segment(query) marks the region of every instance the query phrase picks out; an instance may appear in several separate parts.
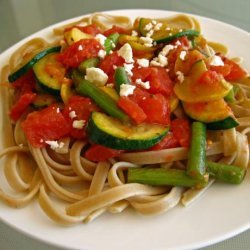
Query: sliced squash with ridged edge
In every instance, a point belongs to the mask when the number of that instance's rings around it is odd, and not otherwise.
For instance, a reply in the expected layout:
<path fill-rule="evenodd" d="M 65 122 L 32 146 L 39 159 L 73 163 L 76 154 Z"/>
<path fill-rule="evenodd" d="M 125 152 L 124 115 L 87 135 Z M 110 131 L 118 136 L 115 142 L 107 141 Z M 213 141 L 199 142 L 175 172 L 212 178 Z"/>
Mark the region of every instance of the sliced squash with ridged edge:
<path fill-rule="evenodd" d="M 91 142 L 105 146 L 110 148 L 122 150 L 137 150 L 146 149 L 154 145 L 162 139 L 167 133 L 169 128 L 166 126 L 155 124 L 148 124 L 132 125 L 123 123 L 119 120 L 111 117 L 103 113 L 97 112 L 93 112 L 89 120 L 87 127 L 87 135 Z"/>
<path fill-rule="evenodd" d="M 179 82 L 175 85 L 174 90 L 177 97 L 181 100 L 185 102 L 204 102 L 209 101 L 218 100 L 225 97 L 229 93 L 233 86 L 228 82 L 222 78 L 217 82 L 211 86 L 211 85 L 200 82 L 199 80 L 203 73 L 207 71 L 206 63 L 202 60 L 200 60 L 193 64 L 188 76 L 185 77 L 183 82 Z"/>

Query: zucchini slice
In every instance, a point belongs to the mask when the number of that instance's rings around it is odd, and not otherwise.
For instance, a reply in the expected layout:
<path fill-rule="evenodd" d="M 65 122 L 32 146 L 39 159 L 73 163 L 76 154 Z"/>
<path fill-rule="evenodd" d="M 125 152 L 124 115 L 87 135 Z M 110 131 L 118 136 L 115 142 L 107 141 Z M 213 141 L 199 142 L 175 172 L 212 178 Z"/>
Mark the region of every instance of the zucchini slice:
<path fill-rule="evenodd" d="M 41 88 L 45 91 L 51 94 L 60 96 L 60 91 L 63 78 L 65 76 L 66 70 L 64 66 L 56 59 L 57 55 L 57 53 L 52 53 L 47 55 L 40 60 L 34 65 L 33 69 L 38 82 Z"/>
<path fill-rule="evenodd" d="M 238 126 L 239 124 L 235 117 L 230 116 L 220 121 L 213 122 L 205 124 L 207 125 L 207 129 L 210 130 L 223 130 L 233 128 Z"/>
<path fill-rule="evenodd" d="M 31 68 L 40 60 L 45 56 L 51 53 L 58 52 L 61 50 L 61 46 L 57 46 L 55 47 L 51 47 L 44 50 L 37 54 L 30 60 L 14 72 L 9 75 L 8 78 L 9 82 L 13 82 L 15 81 L 23 75 Z"/>
<path fill-rule="evenodd" d="M 154 124 L 142 124 L 135 126 L 123 123 L 117 119 L 111 117 L 103 113 L 97 112 L 93 112 L 88 123 L 87 128 L 87 132 L 89 139 L 93 142 L 110 148 L 122 150 L 139 150 L 146 149 L 154 145 L 162 139 L 167 133 L 169 128 L 165 126 Z"/>
<path fill-rule="evenodd" d="M 157 23 L 162 25 L 161 26 L 159 29 L 160 30 L 155 30 L 152 36 L 152 38 L 157 44 L 161 43 L 165 43 L 170 42 L 178 38 L 184 36 L 188 36 L 186 37 L 191 38 L 195 36 L 199 36 L 199 31 L 193 30 L 182 30 L 175 28 L 169 28 L 167 24 L 163 22 L 159 22 Z M 148 25 L 154 20 L 147 18 L 141 18 L 139 22 L 139 29 L 140 33 L 145 37 L 148 31 L 147 26 Z"/>
<path fill-rule="evenodd" d="M 38 94 L 35 98 L 33 102 L 32 101 L 32 106 L 37 109 L 44 108 L 50 106 L 51 104 L 56 102 L 57 101 L 55 97 L 49 94 Z"/>

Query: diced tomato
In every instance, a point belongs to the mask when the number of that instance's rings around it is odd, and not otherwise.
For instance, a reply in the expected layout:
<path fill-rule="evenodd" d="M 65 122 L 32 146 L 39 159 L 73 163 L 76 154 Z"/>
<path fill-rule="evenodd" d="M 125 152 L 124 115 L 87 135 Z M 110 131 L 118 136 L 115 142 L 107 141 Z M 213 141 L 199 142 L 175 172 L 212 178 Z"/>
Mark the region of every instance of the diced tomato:
<path fill-rule="evenodd" d="M 70 135 L 74 138 L 78 139 L 82 139 L 86 137 L 85 126 L 88 120 L 91 113 L 91 112 L 99 110 L 97 106 L 88 98 L 79 96 L 73 96 L 71 97 L 70 97 L 68 102 L 63 111 L 62 112 L 70 127 Z M 82 129 L 76 128 L 73 127 L 73 122 L 76 120 L 81 120 L 84 122 L 84 126 Z"/>
<path fill-rule="evenodd" d="M 181 45 L 177 45 L 181 47 L 185 47 L 189 48 L 190 46 L 190 44 L 188 38 L 185 36 L 181 36 L 183 37 L 180 37 L 174 40 L 172 43 L 174 46 L 178 41 L 180 44 Z"/>
<path fill-rule="evenodd" d="M 74 28 L 77 28 L 83 32 L 89 34 L 93 36 L 98 35 L 96 34 L 101 33 L 100 29 L 96 26 L 98 25 L 92 24 L 91 25 L 83 26 L 76 25 L 69 27 L 65 28 L 64 32 L 66 32 Z"/>
<path fill-rule="evenodd" d="M 150 150 L 159 150 L 164 149 L 175 148 L 180 146 L 179 141 L 174 137 L 173 133 L 168 133 L 161 141 L 149 149 Z"/>
<path fill-rule="evenodd" d="M 138 124 L 142 123 L 147 117 L 142 108 L 135 102 L 128 97 L 120 97 L 120 99 L 118 101 L 118 106 L 122 109 Z"/>
<path fill-rule="evenodd" d="M 245 70 L 240 67 L 240 65 L 239 65 L 233 61 L 229 59 L 225 58 L 223 60 L 225 65 L 229 65 L 231 68 L 230 72 L 228 72 L 230 73 L 224 76 L 226 80 L 231 81 L 236 81 L 246 76 L 247 74 Z"/>
<path fill-rule="evenodd" d="M 69 134 L 70 130 L 70 126 L 60 111 L 57 105 L 52 105 L 40 111 L 35 111 L 29 114 L 26 119 L 22 124 L 22 127 L 27 138 L 31 145 L 35 147 L 43 147 L 46 145 L 46 141 L 57 140 Z"/>
<path fill-rule="evenodd" d="M 119 56 L 117 52 L 115 52 L 113 53 L 108 55 L 102 60 L 100 64 L 100 68 L 109 76 L 109 78 L 108 82 L 113 83 L 114 81 L 114 73 L 115 71 L 114 66 L 118 66 L 116 67 L 122 66 L 125 62 L 125 60 L 120 56 Z"/>
<path fill-rule="evenodd" d="M 22 94 L 15 104 L 12 107 L 10 112 L 10 116 L 13 121 L 16 121 L 24 114 L 28 107 L 32 102 L 35 99 L 36 95 L 36 94 L 31 92 L 27 92 L 27 93 Z"/>
<path fill-rule="evenodd" d="M 31 92 L 35 89 L 35 85 L 36 81 L 35 76 L 33 72 L 33 70 L 29 70 L 28 72 L 23 75 L 11 84 L 11 86 L 20 91 L 20 95 L 25 94 L 23 93 Z"/>
<path fill-rule="evenodd" d="M 136 81 L 136 79 L 140 79 L 143 81 L 149 81 L 150 83 L 150 89 L 147 91 L 154 94 L 157 93 L 161 93 L 167 96 L 170 96 L 173 91 L 173 83 L 168 74 L 166 70 L 166 69 L 159 67 L 149 67 L 141 68 L 135 67 L 133 70 L 133 76 L 131 80 Z"/>
<path fill-rule="evenodd" d="M 213 66 L 213 65 L 208 68 L 211 70 L 217 72 L 217 73 L 222 75 L 222 76 L 226 77 L 231 71 L 232 66 L 228 64 L 224 64 L 223 66 Z"/>
<path fill-rule="evenodd" d="M 105 33 L 103 33 L 106 37 L 108 36 L 115 33 L 124 34 L 128 34 L 129 32 L 129 31 L 121 27 L 119 27 L 115 25 L 113 25 L 112 28 L 109 29 L 103 32 Z"/>
<path fill-rule="evenodd" d="M 212 86 L 216 85 L 221 81 L 221 77 L 217 72 L 210 70 L 206 71 L 200 76 L 200 77 L 197 82 L 200 84 L 208 85 L 212 87 Z"/>
<path fill-rule="evenodd" d="M 92 161 L 97 162 L 108 160 L 110 158 L 118 156 L 122 151 L 123 150 L 117 150 L 106 147 L 101 145 L 96 144 L 92 145 L 91 145 L 89 149 L 88 148 L 84 155 L 87 159 Z"/>
<path fill-rule="evenodd" d="M 186 119 L 181 118 L 177 118 L 172 121 L 171 122 L 171 129 L 175 138 L 178 140 L 179 144 L 183 147 L 189 147 L 190 142 L 191 134 L 190 122 Z"/>
<path fill-rule="evenodd" d="M 146 120 L 145 121 L 149 123 L 155 123 L 159 124 L 168 125 L 170 122 L 170 108 L 168 100 L 161 94 L 160 93 L 153 95 L 149 95 L 149 97 L 142 98 L 139 102 L 139 106 L 141 107 L 147 116 Z"/>
<path fill-rule="evenodd" d="M 170 96 L 173 92 L 173 83 L 169 76 L 167 71 L 166 70 L 166 69 L 159 67 L 152 67 L 151 73 L 148 79 L 150 83 L 150 87 L 149 92 L 152 93 L 161 93 L 167 96 Z"/>
<path fill-rule="evenodd" d="M 58 55 L 58 59 L 63 65 L 74 68 L 79 66 L 80 63 L 85 60 L 92 57 L 96 57 L 97 56 L 99 51 L 102 47 L 100 43 L 95 39 L 81 39 L 68 47 L 61 53 Z"/>

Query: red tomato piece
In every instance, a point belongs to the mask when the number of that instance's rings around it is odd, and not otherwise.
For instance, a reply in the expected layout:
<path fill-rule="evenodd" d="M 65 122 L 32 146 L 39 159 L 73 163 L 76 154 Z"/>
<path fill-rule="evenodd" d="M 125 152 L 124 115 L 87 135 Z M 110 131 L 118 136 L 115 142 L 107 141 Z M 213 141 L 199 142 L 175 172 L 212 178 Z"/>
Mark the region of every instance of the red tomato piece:
<path fill-rule="evenodd" d="M 110 158 L 115 157 L 121 153 L 122 152 L 124 151 L 120 150 L 117 150 L 106 147 L 101 145 L 96 144 L 92 145 L 91 145 L 89 149 L 88 148 L 84 155 L 87 159 L 92 161 L 97 162 L 108 160 Z"/>
<path fill-rule="evenodd" d="M 159 150 L 164 149 L 175 148 L 180 146 L 179 141 L 174 137 L 173 133 L 168 133 L 161 141 L 149 149 L 150 150 Z"/>
<path fill-rule="evenodd" d="M 212 66 L 208 67 L 210 68 L 210 70 L 217 72 L 217 73 L 222 75 L 222 76 L 226 77 L 231 71 L 232 66 L 228 64 L 224 64 L 224 66 Z"/>
<path fill-rule="evenodd" d="M 149 95 L 149 97 L 145 97 L 143 98 L 139 101 L 139 105 L 143 110 L 147 116 L 146 122 L 151 123 L 155 123 L 159 124 L 168 125 L 170 122 L 170 109 L 168 100 L 161 94 L 160 93 L 153 95 Z"/>
<path fill-rule="evenodd" d="M 177 118 L 172 121 L 171 122 L 171 127 L 174 137 L 178 140 L 179 144 L 183 147 L 189 147 L 190 143 L 191 133 L 190 123 L 187 119 Z"/>
<path fill-rule="evenodd" d="M 166 69 L 159 67 L 154 67 L 151 69 L 151 73 L 148 78 L 148 79 L 150 83 L 150 87 L 149 92 L 152 93 L 161 93 L 167 96 L 170 96 L 173 92 L 173 83 L 169 76 L 167 71 L 166 70 Z"/>
<path fill-rule="evenodd" d="M 27 92 L 31 92 L 35 89 L 35 85 L 36 81 L 35 76 L 33 70 L 29 70 L 28 72 L 23 75 L 11 84 L 11 86 L 18 90 L 19 90 L 21 95 Z"/>
<path fill-rule="evenodd" d="M 60 111 L 57 105 L 52 105 L 40 111 L 35 111 L 29 114 L 26 119 L 22 124 L 22 127 L 27 138 L 31 145 L 35 147 L 42 147 L 46 146 L 46 141 L 57 140 L 69 134 L 70 130 L 70 126 Z"/>
<path fill-rule="evenodd" d="M 108 82 L 113 83 L 114 81 L 114 73 L 115 71 L 114 66 L 118 66 L 116 67 L 122 66 L 125 62 L 125 60 L 120 56 L 119 56 L 117 52 L 114 52 L 114 53 L 107 55 L 101 62 L 99 67 L 109 76 L 109 78 Z"/>
<path fill-rule="evenodd" d="M 64 32 L 66 32 L 74 28 L 76 28 L 80 30 L 85 33 L 89 34 L 93 36 L 98 35 L 96 34 L 101 33 L 100 29 L 96 26 L 98 25 L 92 24 L 91 25 L 83 26 L 76 25 L 69 27 L 65 28 Z"/>
<path fill-rule="evenodd" d="M 36 94 L 31 92 L 27 92 L 20 96 L 20 98 L 18 100 L 11 109 L 10 114 L 10 116 L 13 121 L 17 121 L 25 112 L 30 104 L 32 103 L 36 96 Z"/>
<path fill-rule="evenodd" d="M 236 81 L 246 76 L 247 74 L 245 70 L 240 67 L 240 65 L 239 65 L 233 61 L 229 59 L 225 58 L 224 57 L 224 61 L 223 59 L 225 65 L 229 65 L 231 68 L 230 73 L 226 75 L 225 74 L 225 79 L 228 81 Z"/>
<path fill-rule="evenodd" d="M 206 71 L 200 76 L 200 77 L 197 82 L 201 84 L 208 85 L 212 86 L 211 87 L 216 85 L 221 81 L 221 77 L 217 72 L 210 70 Z"/>
<path fill-rule="evenodd" d="M 108 36 L 115 33 L 124 34 L 128 34 L 129 32 L 129 31 L 121 27 L 119 27 L 115 25 L 113 25 L 112 28 L 109 29 L 103 32 L 105 33 L 103 33 L 106 37 Z"/>
<path fill-rule="evenodd" d="M 88 120 L 90 115 L 93 111 L 97 111 L 99 110 L 97 106 L 91 101 L 91 99 L 79 96 L 71 96 L 67 104 L 62 112 L 70 127 L 70 135 L 74 138 L 78 139 L 82 139 L 86 137 L 85 126 Z M 76 120 L 83 120 L 84 122 L 84 126 L 82 129 L 74 128 L 72 123 Z"/>
<path fill-rule="evenodd" d="M 144 82 L 146 81 L 151 73 L 152 69 L 151 67 L 134 67 L 133 70 L 133 74 L 132 79 L 135 83 L 136 79 L 140 79 Z"/>
<path fill-rule="evenodd" d="M 99 51 L 102 47 L 100 43 L 95 39 L 81 39 L 68 47 L 61 53 L 58 55 L 58 59 L 63 65 L 74 68 L 79 66 L 80 63 L 85 60 L 92 57 L 97 57 Z"/>
<path fill-rule="evenodd" d="M 138 124 L 142 123 L 147 117 L 143 110 L 138 104 L 128 97 L 120 97 L 120 99 L 118 101 L 118 106 L 122 109 Z"/>

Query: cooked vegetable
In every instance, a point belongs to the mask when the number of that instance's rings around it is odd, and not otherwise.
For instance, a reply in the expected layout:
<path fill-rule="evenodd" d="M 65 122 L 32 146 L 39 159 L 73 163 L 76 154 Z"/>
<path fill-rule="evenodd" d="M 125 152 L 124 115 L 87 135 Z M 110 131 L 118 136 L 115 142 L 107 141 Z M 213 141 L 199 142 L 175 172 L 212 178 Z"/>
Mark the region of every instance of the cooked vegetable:
<path fill-rule="evenodd" d="M 119 35 L 120 37 L 119 33 L 114 33 L 110 35 L 109 35 L 105 41 L 104 44 L 105 50 L 107 55 L 110 54 L 111 51 L 114 50 L 119 40 Z"/>
<path fill-rule="evenodd" d="M 33 107 L 38 109 L 47 107 L 51 105 L 51 104 L 56 102 L 58 100 L 55 97 L 49 94 L 37 94 L 33 102 L 32 101 L 32 105 Z"/>
<path fill-rule="evenodd" d="M 167 23 L 162 22 L 158 22 L 159 25 L 160 23 L 160 28 L 155 30 L 153 33 L 152 37 L 158 44 L 161 43 L 165 43 L 170 42 L 180 37 L 185 36 L 191 38 L 200 34 L 198 31 L 194 30 L 186 30 L 180 31 L 180 29 L 172 28 L 168 27 Z M 147 18 L 141 18 L 139 22 L 139 29 L 140 33 L 145 37 L 149 30 L 146 26 L 150 24 L 154 20 Z"/>
<path fill-rule="evenodd" d="M 38 82 L 41 88 L 47 92 L 54 95 L 60 95 L 61 84 L 66 72 L 66 70 L 63 66 L 57 59 L 57 53 L 52 53 L 47 55 L 40 60 L 34 65 L 33 69 Z"/>
<path fill-rule="evenodd" d="M 150 185 L 155 185 L 159 186 L 164 185 L 174 186 L 195 187 L 200 185 L 199 180 L 192 178 L 186 174 L 187 173 L 183 170 L 174 169 L 152 168 L 129 168 L 128 170 L 127 181 L 130 183 L 140 183 Z"/>
<path fill-rule="evenodd" d="M 207 125 L 207 129 L 212 130 L 221 130 L 233 128 L 238 126 L 239 124 L 236 118 L 231 116 L 228 117 L 223 120 L 213 122 L 205 124 Z"/>
<path fill-rule="evenodd" d="M 10 74 L 8 78 L 9 82 L 13 82 L 17 80 L 17 79 L 23 75 L 31 68 L 40 60 L 45 56 L 51 53 L 59 52 L 61 50 L 61 46 L 54 46 L 56 47 L 51 47 L 44 50 L 35 55 L 32 59 L 27 62 L 22 66 L 14 72 Z"/>
<path fill-rule="evenodd" d="M 120 86 L 123 84 L 129 84 L 130 82 L 129 78 L 128 77 L 124 67 L 117 67 L 115 71 L 115 76 L 114 74 L 115 82 L 115 86 L 117 93 L 120 93 Z"/>
<path fill-rule="evenodd" d="M 187 174 L 191 177 L 198 180 L 203 181 L 204 181 L 206 172 L 206 167 L 205 169 L 206 163 L 206 125 L 200 122 L 193 122 L 192 125 L 191 143 L 188 156 L 187 167 Z"/>
<path fill-rule="evenodd" d="M 103 113 L 97 112 L 93 112 L 87 126 L 87 133 L 90 140 L 94 143 L 98 144 L 115 149 L 128 150 L 133 150 L 146 149 L 154 145 L 158 142 L 165 136 L 168 131 L 168 128 L 169 127 L 155 124 L 149 124 L 131 125 L 127 123 L 123 123 L 119 120 L 111 117 Z"/>
<path fill-rule="evenodd" d="M 100 61 L 101 60 L 97 57 L 92 57 L 94 58 L 90 58 L 85 60 L 81 63 L 80 64 L 78 67 L 78 70 L 84 74 L 86 73 L 86 69 L 89 68 L 93 67 L 97 67 Z"/>
<path fill-rule="evenodd" d="M 129 119 L 127 115 L 119 108 L 114 100 L 107 94 L 99 88 L 90 82 L 84 79 L 84 78 L 79 72 L 75 71 L 74 71 L 72 75 L 72 80 L 76 83 L 77 87 L 76 91 L 80 94 L 83 95 L 90 97 L 94 102 L 108 114 L 123 121 L 128 121 Z"/>
<path fill-rule="evenodd" d="M 177 97 L 181 100 L 185 102 L 204 102 L 217 100 L 225 97 L 229 93 L 232 88 L 232 85 L 226 81 L 219 75 L 216 72 L 207 70 L 205 62 L 201 60 L 193 64 L 190 72 L 188 76 L 185 77 L 183 82 L 179 82 L 175 85 L 174 90 Z"/>
<path fill-rule="evenodd" d="M 69 30 L 64 33 L 64 36 L 66 40 L 69 45 L 73 44 L 73 43 L 78 41 L 82 39 L 88 39 L 93 38 L 93 36 L 84 32 L 83 32 L 79 29 L 75 27 L 76 28 L 73 28 Z"/>

